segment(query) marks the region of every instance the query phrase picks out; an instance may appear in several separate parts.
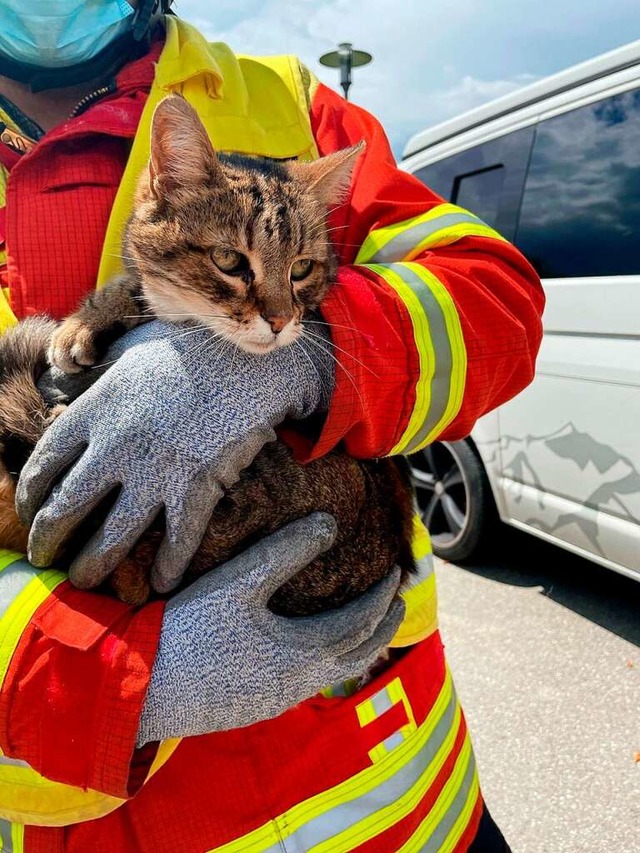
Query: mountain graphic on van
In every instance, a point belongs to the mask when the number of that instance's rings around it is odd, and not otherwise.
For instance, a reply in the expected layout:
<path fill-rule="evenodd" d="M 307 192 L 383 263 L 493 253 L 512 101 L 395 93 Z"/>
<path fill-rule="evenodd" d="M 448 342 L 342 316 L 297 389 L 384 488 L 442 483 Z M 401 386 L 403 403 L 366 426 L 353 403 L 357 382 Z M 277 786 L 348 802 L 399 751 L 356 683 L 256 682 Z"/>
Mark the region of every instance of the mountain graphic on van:
<path fill-rule="evenodd" d="M 510 451 L 511 458 L 504 464 L 504 473 L 515 481 L 522 483 L 526 481 L 525 469 L 538 490 L 539 504 L 543 510 L 546 506 L 546 489 L 532 462 L 531 448 L 537 445 L 543 445 L 558 458 L 576 464 L 582 472 L 590 465 L 601 475 L 595 487 L 583 501 L 584 514 L 580 509 L 560 514 L 552 524 L 536 517 L 528 519 L 528 523 L 544 532 L 551 534 L 568 525 L 575 524 L 581 529 L 595 550 L 605 556 L 598 540 L 599 533 L 598 514 L 585 510 L 604 510 L 632 523 L 637 523 L 638 519 L 625 503 L 623 496 L 640 493 L 640 474 L 628 457 L 622 455 L 611 446 L 598 441 L 589 434 L 577 429 L 573 423 L 567 423 L 560 429 L 546 436 L 515 436 L 503 435 L 499 443 L 501 454 Z M 526 447 L 528 451 L 516 450 L 518 445 Z"/>

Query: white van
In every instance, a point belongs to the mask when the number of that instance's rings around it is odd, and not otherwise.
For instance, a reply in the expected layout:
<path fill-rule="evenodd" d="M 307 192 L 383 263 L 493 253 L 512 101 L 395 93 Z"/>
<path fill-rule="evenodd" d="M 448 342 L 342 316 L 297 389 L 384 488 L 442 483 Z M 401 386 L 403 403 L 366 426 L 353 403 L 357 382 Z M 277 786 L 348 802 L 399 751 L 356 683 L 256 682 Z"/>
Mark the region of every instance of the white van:
<path fill-rule="evenodd" d="M 518 246 L 541 275 L 546 293 L 545 333 L 533 384 L 515 399 L 479 421 L 468 441 L 436 444 L 411 458 L 419 503 L 433 535 L 435 552 L 448 559 L 470 558 L 480 540 L 494 503 L 502 520 L 631 577 L 640 578 L 640 40 L 537 83 L 414 136 L 407 145 L 401 166 L 448 200 L 474 212 Z"/>

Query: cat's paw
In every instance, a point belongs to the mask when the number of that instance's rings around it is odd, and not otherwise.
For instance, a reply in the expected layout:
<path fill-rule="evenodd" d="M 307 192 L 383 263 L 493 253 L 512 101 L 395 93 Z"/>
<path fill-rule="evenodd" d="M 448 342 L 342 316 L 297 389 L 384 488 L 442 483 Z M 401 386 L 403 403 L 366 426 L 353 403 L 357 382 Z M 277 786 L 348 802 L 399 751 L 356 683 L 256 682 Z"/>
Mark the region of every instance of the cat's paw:
<path fill-rule="evenodd" d="M 48 428 L 62 412 L 63 412 L 69 407 L 65 404 L 57 404 L 48 410 L 47 414 L 44 420 L 45 428 Z"/>
<path fill-rule="evenodd" d="M 57 367 L 66 373 L 77 373 L 88 367 L 95 365 L 99 359 L 99 355 L 97 347 L 97 337 L 95 331 L 82 320 L 76 317 L 71 317 L 62 323 L 52 337 L 48 353 L 48 359 L 50 364 Z"/>

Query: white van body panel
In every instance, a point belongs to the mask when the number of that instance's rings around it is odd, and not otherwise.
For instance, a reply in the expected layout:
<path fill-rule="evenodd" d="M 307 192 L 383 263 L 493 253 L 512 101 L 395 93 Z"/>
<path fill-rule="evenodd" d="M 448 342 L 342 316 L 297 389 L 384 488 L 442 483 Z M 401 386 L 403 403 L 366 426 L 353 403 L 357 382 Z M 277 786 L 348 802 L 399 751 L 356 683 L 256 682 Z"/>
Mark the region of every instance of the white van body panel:
<path fill-rule="evenodd" d="M 640 275 L 553 279 L 542 280 L 547 298 L 543 340 L 533 384 L 513 400 L 479 421 L 471 435 L 486 469 L 502 520 L 640 581 Z M 513 131 L 616 94 L 640 88 L 640 41 L 623 48 L 419 134 L 408 143 L 402 168 L 412 172 Z"/>

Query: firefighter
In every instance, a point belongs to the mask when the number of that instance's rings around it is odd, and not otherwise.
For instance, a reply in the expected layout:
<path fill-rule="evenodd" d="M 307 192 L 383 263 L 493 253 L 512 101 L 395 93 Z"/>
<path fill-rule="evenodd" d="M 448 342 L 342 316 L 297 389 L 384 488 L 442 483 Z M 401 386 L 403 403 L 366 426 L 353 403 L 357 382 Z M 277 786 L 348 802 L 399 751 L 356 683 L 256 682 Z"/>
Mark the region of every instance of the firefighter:
<path fill-rule="evenodd" d="M 340 265 L 336 283 L 323 304 L 318 334 L 333 351 L 337 369 L 320 346 L 308 364 L 261 360 L 247 369 L 242 400 L 207 392 L 209 379 L 232 367 L 204 355 L 197 365 L 182 357 L 185 345 L 156 323 L 129 334 L 115 364 L 52 425 L 25 468 L 18 489 L 20 516 L 31 525 L 30 558 L 7 552 L 0 556 L 0 828 L 3 850 L 45 853 L 219 851 L 508 851 L 483 802 L 469 737 L 438 635 L 431 549 L 426 531 L 416 522 L 414 546 L 420 572 L 399 600 L 395 575 L 345 609 L 306 620 L 278 619 L 265 606 L 271 592 L 332 544 L 333 520 L 320 514 L 295 522 L 174 596 L 136 609 L 94 591 L 162 507 L 169 530 L 154 567 L 153 586 L 167 592 L 178 584 L 225 482 L 248 464 L 284 418 L 307 418 L 295 444 L 301 458 L 315 459 L 340 443 L 356 457 L 410 453 L 435 440 L 467 436 L 476 419 L 530 383 L 541 336 L 542 291 L 536 275 L 517 250 L 475 215 L 447 203 L 396 167 L 380 123 L 324 86 L 293 57 L 238 57 L 172 14 L 167 0 L 5 0 L 0 6 L 0 80 L 1 326 L 41 311 L 61 319 L 120 269 L 122 235 L 136 179 L 147 163 L 152 109 L 165 94 L 178 91 L 197 109 L 216 149 L 305 161 L 365 139 L 367 144 L 347 202 L 330 215 Z M 120 490 L 100 530 L 69 567 L 69 574 L 46 567 L 61 541 L 114 486 Z M 359 691 L 348 681 L 390 644 L 395 650 L 389 666 Z"/>

